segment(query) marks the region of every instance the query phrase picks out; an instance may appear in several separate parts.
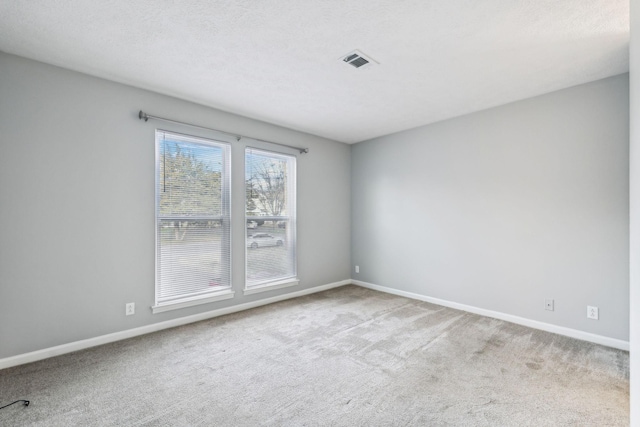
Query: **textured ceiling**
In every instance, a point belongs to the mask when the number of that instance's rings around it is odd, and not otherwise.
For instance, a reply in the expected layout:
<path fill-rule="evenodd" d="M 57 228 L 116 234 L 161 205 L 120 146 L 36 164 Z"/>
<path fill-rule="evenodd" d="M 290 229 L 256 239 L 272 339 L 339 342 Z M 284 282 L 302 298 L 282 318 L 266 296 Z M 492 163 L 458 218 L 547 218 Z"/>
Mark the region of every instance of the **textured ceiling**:
<path fill-rule="evenodd" d="M 97 76 L 164 93 L 242 115 L 348 143 L 357 142 L 628 71 L 629 0 L 279 0 L 193 0 L 189 1 L 147 0 L 1 0 L 0 5 L 0 50 Z M 357 48 L 380 63 L 360 71 L 338 59 Z"/>

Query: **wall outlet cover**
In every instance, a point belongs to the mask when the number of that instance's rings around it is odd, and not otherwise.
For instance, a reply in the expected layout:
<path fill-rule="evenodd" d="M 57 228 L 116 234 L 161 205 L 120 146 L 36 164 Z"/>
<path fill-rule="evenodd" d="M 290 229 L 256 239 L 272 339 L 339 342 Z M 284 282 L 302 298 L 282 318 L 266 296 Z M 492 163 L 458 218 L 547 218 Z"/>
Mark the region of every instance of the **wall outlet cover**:
<path fill-rule="evenodd" d="M 598 320 L 599 318 L 599 311 L 598 307 L 592 306 L 587 306 L 587 317 L 591 319 Z"/>
<path fill-rule="evenodd" d="M 545 299 L 545 310 L 552 311 L 554 311 L 554 300 L 552 299 Z"/>

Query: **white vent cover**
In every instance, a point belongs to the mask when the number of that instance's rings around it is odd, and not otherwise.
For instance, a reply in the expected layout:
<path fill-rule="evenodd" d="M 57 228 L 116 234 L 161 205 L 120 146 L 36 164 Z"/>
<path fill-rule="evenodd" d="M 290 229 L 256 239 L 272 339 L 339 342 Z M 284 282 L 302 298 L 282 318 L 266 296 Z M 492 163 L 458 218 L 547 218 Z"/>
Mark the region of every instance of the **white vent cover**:
<path fill-rule="evenodd" d="M 368 56 L 357 50 L 355 50 L 340 58 L 343 62 L 352 66 L 355 68 L 362 69 L 367 68 L 375 64 L 379 64 Z"/>

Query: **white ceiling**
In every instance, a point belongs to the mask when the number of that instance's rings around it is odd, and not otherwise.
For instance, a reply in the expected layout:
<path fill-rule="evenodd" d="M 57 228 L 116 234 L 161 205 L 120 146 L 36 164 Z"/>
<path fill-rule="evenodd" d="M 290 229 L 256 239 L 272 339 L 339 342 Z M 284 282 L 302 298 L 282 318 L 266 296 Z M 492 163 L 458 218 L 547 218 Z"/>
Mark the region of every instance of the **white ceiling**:
<path fill-rule="evenodd" d="M 193 0 L 189 1 L 151 0 L 1 0 L 0 5 L 0 50 L 90 74 L 190 100 L 209 106 L 343 142 L 353 143 L 629 71 L 629 0 Z M 381 63 L 360 71 L 338 59 L 356 48 Z"/>

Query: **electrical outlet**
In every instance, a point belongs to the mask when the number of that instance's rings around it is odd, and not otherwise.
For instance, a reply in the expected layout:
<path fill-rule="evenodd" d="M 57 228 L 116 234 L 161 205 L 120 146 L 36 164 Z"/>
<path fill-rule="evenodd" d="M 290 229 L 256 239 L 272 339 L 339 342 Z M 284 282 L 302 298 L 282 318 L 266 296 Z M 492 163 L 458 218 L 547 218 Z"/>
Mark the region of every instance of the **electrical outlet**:
<path fill-rule="evenodd" d="M 554 311 L 554 300 L 552 299 L 545 299 L 545 310 L 552 311 Z"/>
<path fill-rule="evenodd" d="M 135 314 L 135 303 L 127 303 L 125 313 L 127 316 Z"/>
<path fill-rule="evenodd" d="M 599 318 L 599 311 L 598 307 L 592 306 L 587 306 L 587 318 L 598 320 Z"/>
<path fill-rule="evenodd" d="M 356 265 L 355 268 L 355 273 L 359 273 L 360 270 L 358 265 Z"/>

